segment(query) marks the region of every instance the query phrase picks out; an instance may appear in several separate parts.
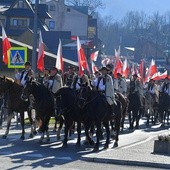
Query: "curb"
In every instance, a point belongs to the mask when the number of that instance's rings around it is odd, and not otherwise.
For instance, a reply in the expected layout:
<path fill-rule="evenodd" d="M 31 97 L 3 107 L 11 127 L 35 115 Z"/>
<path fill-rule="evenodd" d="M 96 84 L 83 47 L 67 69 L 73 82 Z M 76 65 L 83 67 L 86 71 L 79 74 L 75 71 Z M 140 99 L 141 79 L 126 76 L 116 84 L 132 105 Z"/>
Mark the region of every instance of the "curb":
<path fill-rule="evenodd" d="M 82 157 L 81 160 L 86 161 L 93 162 L 104 163 L 113 164 L 122 165 L 137 166 L 146 167 L 159 168 L 170 169 L 170 164 L 165 164 L 159 163 L 153 162 L 155 163 L 149 162 L 136 161 L 126 160 L 110 159 L 99 158 L 91 157 L 92 158 L 88 157 Z"/>

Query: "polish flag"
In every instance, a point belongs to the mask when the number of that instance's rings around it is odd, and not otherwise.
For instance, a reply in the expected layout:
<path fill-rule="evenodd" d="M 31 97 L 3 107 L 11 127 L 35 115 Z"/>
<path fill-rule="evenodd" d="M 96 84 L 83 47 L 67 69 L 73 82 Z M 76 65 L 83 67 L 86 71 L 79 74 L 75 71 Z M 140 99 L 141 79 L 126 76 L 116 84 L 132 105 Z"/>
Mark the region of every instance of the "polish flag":
<path fill-rule="evenodd" d="M 62 71 L 63 73 L 64 69 L 63 64 L 62 49 L 62 46 L 61 41 L 59 38 L 59 43 L 58 48 L 56 62 L 56 68 Z"/>
<path fill-rule="evenodd" d="M 98 69 L 93 61 L 91 61 L 92 69 L 92 71 L 93 75 L 97 70 L 98 72 Z"/>
<path fill-rule="evenodd" d="M 164 78 L 168 77 L 168 73 L 167 70 L 159 76 L 161 80 L 162 79 L 166 79 Z"/>
<path fill-rule="evenodd" d="M 99 51 L 95 51 L 97 52 L 92 53 L 90 57 L 91 61 L 96 61 L 98 56 Z"/>
<path fill-rule="evenodd" d="M 37 64 L 37 68 L 42 71 L 44 70 L 44 43 L 43 43 L 41 31 L 40 30 L 39 37 L 39 42 L 38 57 Z"/>
<path fill-rule="evenodd" d="M 123 74 L 122 70 L 123 66 L 121 59 L 118 57 L 117 58 L 113 72 L 114 76 L 114 78 L 117 78 L 117 73 Z"/>
<path fill-rule="evenodd" d="M 127 59 L 125 59 L 125 61 L 123 63 L 123 69 L 122 73 L 123 71 L 123 75 L 126 79 L 127 78 L 129 73 L 129 69 L 127 61 Z"/>
<path fill-rule="evenodd" d="M 86 57 L 84 51 L 84 49 L 83 49 L 79 39 L 79 37 L 77 37 L 77 50 L 78 56 L 79 70 L 79 75 L 83 76 L 82 75 L 85 73 L 82 71 L 86 70 L 89 71 L 89 69 Z"/>
<path fill-rule="evenodd" d="M 155 62 L 156 61 L 152 59 L 151 62 L 150 66 L 147 73 L 145 80 L 145 82 L 149 80 L 149 78 L 150 78 L 157 72 L 157 68 Z"/>
<path fill-rule="evenodd" d="M 3 55 L 3 62 L 6 64 L 8 64 L 8 51 L 11 47 L 11 45 L 6 34 L 4 27 L 2 25 L 2 41 Z"/>

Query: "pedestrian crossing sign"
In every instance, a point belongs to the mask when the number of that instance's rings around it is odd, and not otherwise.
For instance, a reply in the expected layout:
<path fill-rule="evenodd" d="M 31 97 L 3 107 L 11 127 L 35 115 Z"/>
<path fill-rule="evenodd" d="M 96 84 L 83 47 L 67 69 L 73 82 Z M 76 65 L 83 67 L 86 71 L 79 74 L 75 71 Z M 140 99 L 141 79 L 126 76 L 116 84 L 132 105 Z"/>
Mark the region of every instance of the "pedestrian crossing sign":
<path fill-rule="evenodd" d="M 25 68 L 25 65 L 24 65 L 27 60 L 27 47 L 11 47 L 8 52 L 8 68 Z"/>

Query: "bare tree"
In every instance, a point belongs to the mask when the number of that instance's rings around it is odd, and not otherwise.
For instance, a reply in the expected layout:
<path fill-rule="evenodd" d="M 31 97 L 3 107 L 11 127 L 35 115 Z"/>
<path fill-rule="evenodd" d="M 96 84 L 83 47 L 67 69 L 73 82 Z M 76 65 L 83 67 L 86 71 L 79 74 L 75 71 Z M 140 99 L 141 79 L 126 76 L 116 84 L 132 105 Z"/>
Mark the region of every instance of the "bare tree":
<path fill-rule="evenodd" d="M 88 6 L 89 10 L 89 15 L 92 15 L 97 9 L 104 8 L 104 5 L 103 0 L 65 0 L 66 5 L 81 6 Z"/>

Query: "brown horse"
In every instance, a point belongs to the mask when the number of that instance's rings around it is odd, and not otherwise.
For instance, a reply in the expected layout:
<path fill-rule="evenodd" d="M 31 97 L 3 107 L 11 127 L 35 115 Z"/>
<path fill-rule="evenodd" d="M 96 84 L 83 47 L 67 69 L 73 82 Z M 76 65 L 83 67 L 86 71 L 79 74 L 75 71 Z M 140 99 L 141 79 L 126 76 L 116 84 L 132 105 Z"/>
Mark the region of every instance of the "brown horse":
<path fill-rule="evenodd" d="M 14 80 L 10 78 L 3 76 L 4 77 L 0 77 L 0 95 L 1 95 L 5 94 L 7 97 L 7 111 L 8 109 L 7 128 L 5 134 L 4 133 L 3 138 L 6 138 L 9 132 L 9 129 L 11 124 L 11 120 L 13 116 L 13 112 L 21 113 L 20 114 L 21 121 L 22 133 L 20 138 L 23 139 L 25 138 L 24 121 L 24 112 L 27 111 L 28 113 L 28 117 L 31 124 L 31 132 L 30 137 L 33 137 L 33 135 L 35 132 L 35 125 L 31 116 L 31 111 L 28 110 L 29 104 L 28 100 L 27 102 L 21 100 L 20 95 L 21 97 L 23 87 L 14 82 Z"/>

